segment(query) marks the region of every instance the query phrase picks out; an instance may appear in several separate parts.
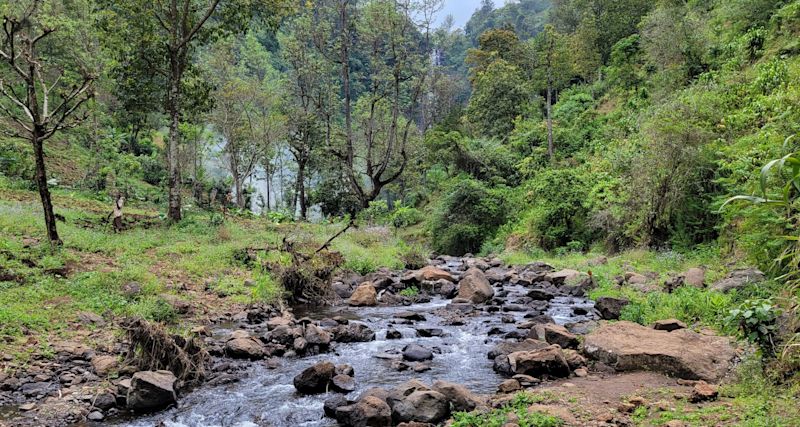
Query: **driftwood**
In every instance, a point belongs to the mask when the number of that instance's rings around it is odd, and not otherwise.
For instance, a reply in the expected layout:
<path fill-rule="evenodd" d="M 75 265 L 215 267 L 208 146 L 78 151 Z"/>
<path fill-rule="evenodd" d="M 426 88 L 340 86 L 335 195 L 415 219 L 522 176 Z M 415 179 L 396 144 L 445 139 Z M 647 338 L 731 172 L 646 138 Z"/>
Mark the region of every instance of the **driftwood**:
<path fill-rule="evenodd" d="M 126 359 L 126 363 L 136 366 L 139 370 L 170 370 L 184 385 L 200 383 L 205 377 L 205 370 L 209 359 L 209 355 L 198 338 L 194 337 L 187 339 L 180 336 L 170 335 L 162 325 L 148 322 L 140 318 L 124 319 L 121 325 L 130 344 Z"/>

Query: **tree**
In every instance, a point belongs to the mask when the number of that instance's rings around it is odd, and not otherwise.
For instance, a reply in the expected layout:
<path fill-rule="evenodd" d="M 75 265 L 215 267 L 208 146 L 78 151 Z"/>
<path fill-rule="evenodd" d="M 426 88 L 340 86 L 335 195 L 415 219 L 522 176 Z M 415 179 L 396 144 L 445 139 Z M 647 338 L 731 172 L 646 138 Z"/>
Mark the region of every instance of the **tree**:
<path fill-rule="evenodd" d="M 553 137 L 553 131 L 552 108 L 554 91 L 566 85 L 572 76 L 569 52 L 563 36 L 557 32 L 552 25 L 547 25 L 544 30 L 533 41 L 535 60 L 535 68 L 537 72 L 537 81 L 546 93 L 545 106 L 546 110 L 548 155 L 552 161 L 554 157 L 555 149 Z"/>
<path fill-rule="evenodd" d="M 197 47 L 206 43 L 214 36 L 223 33 L 238 31 L 255 16 L 269 20 L 281 16 L 290 3 L 288 0 L 181 0 L 157 1 L 135 0 L 115 1 L 105 0 L 109 9 L 113 10 L 117 18 L 111 21 L 125 23 L 121 26 L 107 29 L 126 39 L 131 46 L 130 51 L 123 51 L 121 56 L 136 55 L 142 60 L 125 64 L 137 67 L 146 66 L 150 70 L 149 77 L 162 79 L 164 83 L 164 108 L 169 120 L 169 136 L 167 142 L 168 184 L 168 218 L 172 221 L 181 220 L 181 178 L 178 152 L 180 139 L 179 124 L 187 106 L 187 91 L 192 91 L 186 76 L 191 76 L 193 55 Z M 139 73 L 143 78 L 146 73 Z"/>
<path fill-rule="evenodd" d="M 515 119 L 522 115 L 531 98 L 523 73 L 518 67 L 504 60 L 496 60 L 489 65 L 486 70 L 478 73 L 473 83 L 473 93 L 467 109 L 467 118 L 470 124 L 476 127 L 480 135 L 501 140 L 506 140 L 514 128 Z"/>
<path fill-rule="evenodd" d="M 81 61 L 80 56 L 58 50 L 62 43 L 76 41 L 56 37 L 57 27 L 47 25 L 42 18 L 43 1 L 32 0 L 19 16 L 5 15 L 3 19 L 0 52 L 2 63 L 0 70 L 0 91 L 4 99 L 0 103 L 0 110 L 12 126 L 4 132 L 10 136 L 28 140 L 32 144 L 35 158 L 35 178 L 43 208 L 48 238 L 52 245 L 61 245 L 49 189 L 44 156 L 44 142 L 60 132 L 80 125 L 86 117 L 79 114 L 84 104 L 93 97 L 92 84 L 96 77 L 86 64 Z"/>

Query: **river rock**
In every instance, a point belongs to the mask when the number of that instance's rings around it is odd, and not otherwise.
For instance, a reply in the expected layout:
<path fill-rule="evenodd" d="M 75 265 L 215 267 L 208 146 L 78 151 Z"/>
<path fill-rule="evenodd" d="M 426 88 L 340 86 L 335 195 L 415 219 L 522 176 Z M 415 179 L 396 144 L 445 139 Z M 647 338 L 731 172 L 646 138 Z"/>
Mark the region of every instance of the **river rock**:
<path fill-rule="evenodd" d="M 766 278 L 765 274 L 759 270 L 754 268 L 749 268 L 745 269 L 738 269 L 731 272 L 725 278 L 718 281 L 712 285 L 711 289 L 722 292 L 728 292 L 734 289 L 739 289 L 753 283 L 757 283 L 765 280 Z"/>
<path fill-rule="evenodd" d="M 359 322 L 350 322 L 347 324 L 338 326 L 330 331 L 332 332 L 334 341 L 342 343 L 363 342 L 367 342 L 375 340 L 376 335 L 374 331 L 364 324 Z"/>
<path fill-rule="evenodd" d="M 132 376 L 126 400 L 128 409 L 145 412 L 159 410 L 177 402 L 177 397 L 174 389 L 174 385 L 177 380 L 175 376 L 169 371 L 143 371 L 137 372 Z"/>
<path fill-rule="evenodd" d="M 118 358 L 114 356 L 104 355 L 99 355 L 101 356 L 96 356 L 91 359 L 91 363 L 94 370 L 97 375 L 101 377 L 105 377 L 110 373 L 118 368 Z"/>
<path fill-rule="evenodd" d="M 516 379 L 505 379 L 502 383 L 498 385 L 498 392 L 503 394 L 514 393 L 521 390 L 523 388 L 520 382 Z"/>
<path fill-rule="evenodd" d="M 561 348 L 557 345 L 552 345 L 543 349 L 532 351 L 517 352 L 509 354 L 508 357 L 511 371 L 516 374 L 523 374 L 538 377 L 545 375 L 553 377 L 567 377 L 571 373 L 570 368 L 565 358 Z"/>
<path fill-rule="evenodd" d="M 708 383 L 704 381 L 698 381 L 694 386 L 689 400 L 694 403 L 697 403 L 707 401 L 716 400 L 718 396 L 719 392 L 717 387 Z"/>
<path fill-rule="evenodd" d="M 437 424 L 447 418 L 450 412 L 450 403 L 444 395 L 434 390 L 419 390 L 413 392 L 401 400 L 392 405 L 392 417 L 395 422 L 408 422 L 412 421 Z"/>
<path fill-rule="evenodd" d="M 367 396 L 352 405 L 341 406 L 335 409 L 335 418 L 341 425 L 349 427 L 388 427 L 392 425 L 392 412 L 390 407 L 385 401 L 373 396 Z"/>
<path fill-rule="evenodd" d="M 602 319 L 609 320 L 616 320 L 620 317 L 623 307 L 630 303 L 629 299 L 608 297 L 601 297 L 596 300 L 595 307 L 599 312 Z"/>
<path fill-rule="evenodd" d="M 344 393 L 348 393 L 354 391 L 356 387 L 354 378 L 352 376 L 343 374 L 339 374 L 334 376 L 331 380 L 332 385 L 334 390 Z"/>
<path fill-rule="evenodd" d="M 392 328 L 388 328 L 386 334 L 386 338 L 387 340 L 400 339 L 402 338 L 402 333 L 396 329 Z"/>
<path fill-rule="evenodd" d="M 373 306 L 377 305 L 377 292 L 374 286 L 369 282 L 364 282 L 357 287 L 353 294 L 349 297 L 348 304 L 351 306 Z"/>
<path fill-rule="evenodd" d="M 326 391 L 331 380 L 335 374 L 335 368 L 334 364 L 328 361 L 322 361 L 304 370 L 293 379 L 293 384 L 298 392 L 304 394 L 312 394 L 321 393 Z"/>
<path fill-rule="evenodd" d="M 426 348 L 416 344 L 409 344 L 403 348 L 402 355 L 403 353 L 403 359 L 409 361 L 423 361 L 430 360 L 434 357 L 432 351 Z"/>
<path fill-rule="evenodd" d="M 229 357 L 255 360 L 263 358 L 265 355 L 265 349 L 263 344 L 258 340 L 252 337 L 245 331 L 240 330 L 232 333 L 225 345 L 225 352 Z"/>
<path fill-rule="evenodd" d="M 308 324 L 305 328 L 304 335 L 305 339 L 309 344 L 322 346 L 326 346 L 330 344 L 332 338 L 330 333 L 321 328 L 317 326 L 312 324 Z"/>
<path fill-rule="evenodd" d="M 556 344 L 563 348 L 577 348 L 579 341 L 577 336 L 569 332 L 564 326 L 553 324 L 540 324 L 533 327 L 530 331 L 528 337 L 547 342 L 549 344 Z"/>
<path fill-rule="evenodd" d="M 335 374 L 338 375 L 343 375 L 354 376 L 354 369 L 351 365 L 347 364 L 340 364 L 335 366 Z"/>
<path fill-rule="evenodd" d="M 450 403 L 454 411 L 464 411 L 468 412 L 474 410 L 477 406 L 481 404 L 481 400 L 468 389 L 464 386 L 450 382 L 440 380 L 434 382 L 432 385 L 433 390 L 438 392 L 445 396 Z"/>
<path fill-rule="evenodd" d="M 604 324 L 585 337 L 584 346 L 586 355 L 620 371 L 651 370 L 684 379 L 700 379 L 708 381 L 718 381 L 726 374 L 736 353 L 728 338 L 697 334 L 687 329 L 682 329 L 671 332 L 659 331 L 626 321 Z"/>
<path fill-rule="evenodd" d="M 654 322 L 653 329 L 661 331 L 665 331 L 670 332 L 675 330 L 687 328 L 687 325 L 683 322 L 679 320 L 675 319 L 664 319 L 666 320 L 661 320 Z"/>
<path fill-rule="evenodd" d="M 426 266 L 418 270 L 410 272 L 401 279 L 402 282 L 412 284 L 418 284 L 424 281 L 435 281 L 443 279 L 452 282 L 456 281 L 452 274 L 442 269 L 432 266 Z"/>
<path fill-rule="evenodd" d="M 501 355 L 507 355 L 514 352 L 539 350 L 548 347 L 548 344 L 542 341 L 534 339 L 527 339 L 521 342 L 513 341 L 503 341 L 494 346 L 487 354 L 488 358 L 493 360 Z"/>
<path fill-rule="evenodd" d="M 347 399 L 344 395 L 340 394 L 335 394 L 325 400 L 323 406 L 323 410 L 326 416 L 331 418 L 335 418 L 336 412 L 337 409 L 344 406 L 347 406 L 349 403 Z"/>
<path fill-rule="evenodd" d="M 476 304 L 483 303 L 491 299 L 494 295 L 494 291 L 482 270 L 476 268 L 472 268 L 467 271 L 461 280 L 459 284 L 458 298 L 464 299 Z"/>

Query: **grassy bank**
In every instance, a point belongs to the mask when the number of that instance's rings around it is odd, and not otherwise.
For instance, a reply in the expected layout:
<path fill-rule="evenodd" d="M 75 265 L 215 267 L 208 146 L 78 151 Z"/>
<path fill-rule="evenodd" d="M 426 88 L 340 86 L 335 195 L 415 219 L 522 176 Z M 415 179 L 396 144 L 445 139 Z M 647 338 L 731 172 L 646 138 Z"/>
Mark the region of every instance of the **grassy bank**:
<path fill-rule="evenodd" d="M 183 221 L 170 227 L 163 225 L 157 210 L 147 206 L 126 207 L 125 214 L 134 222 L 129 230 L 117 234 L 104 222 L 111 202 L 96 199 L 89 194 L 59 190 L 55 193 L 56 212 L 65 218 L 58 226 L 65 246 L 55 251 L 46 243 L 40 205 L 35 192 L 5 188 L 0 191 L 0 334 L 0 352 L 22 360 L 32 352 L 46 352 L 54 340 L 70 338 L 74 330 L 71 326 L 81 312 L 90 312 L 107 318 L 134 315 L 153 320 L 169 322 L 177 327 L 187 318 L 197 318 L 257 302 L 275 302 L 283 296 L 283 291 L 270 274 L 249 266 L 241 258 L 244 248 L 262 248 L 278 244 L 285 237 L 298 241 L 322 242 L 341 228 L 342 224 L 277 224 L 261 218 L 230 216 L 223 220 L 220 214 L 190 211 Z M 367 272 L 382 266 L 402 268 L 401 254 L 409 248 L 386 229 L 353 229 L 335 241 L 332 247 L 345 256 L 345 268 Z M 179 316 L 178 311 L 191 307 L 190 316 Z"/>

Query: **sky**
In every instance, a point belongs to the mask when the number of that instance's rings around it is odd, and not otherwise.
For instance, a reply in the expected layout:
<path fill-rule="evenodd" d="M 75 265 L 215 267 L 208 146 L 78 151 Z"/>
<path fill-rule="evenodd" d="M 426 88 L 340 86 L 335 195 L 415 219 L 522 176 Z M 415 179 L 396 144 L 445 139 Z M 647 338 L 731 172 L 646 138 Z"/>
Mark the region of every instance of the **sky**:
<path fill-rule="evenodd" d="M 463 28 L 466 23 L 469 19 L 474 11 L 480 6 L 482 0 L 445 0 L 444 8 L 437 17 L 437 22 L 442 22 L 447 15 L 452 15 L 454 18 L 456 26 Z M 509 0 L 494 0 L 495 6 L 499 7 Z"/>

